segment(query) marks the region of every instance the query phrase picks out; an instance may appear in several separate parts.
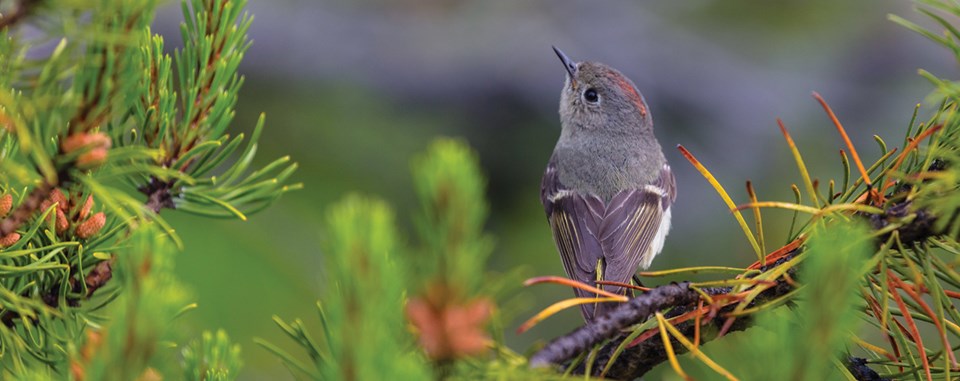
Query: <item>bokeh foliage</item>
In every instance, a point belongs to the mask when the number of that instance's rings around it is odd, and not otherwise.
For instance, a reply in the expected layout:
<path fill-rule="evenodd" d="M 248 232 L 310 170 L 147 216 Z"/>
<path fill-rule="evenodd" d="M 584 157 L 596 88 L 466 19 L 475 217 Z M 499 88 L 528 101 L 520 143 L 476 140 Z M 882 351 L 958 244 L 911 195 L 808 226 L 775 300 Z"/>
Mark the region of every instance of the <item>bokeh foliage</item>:
<path fill-rule="evenodd" d="M 427 151 L 413 159 L 412 172 L 420 200 L 420 208 L 415 225 L 419 242 L 401 240 L 393 210 L 383 200 L 353 195 L 331 207 L 324 230 L 326 243 L 324 253 L 326 288 L 318 305 L 322 323 L 322 336 L 313 336 L 299 319 L 289 323 L 275 317 L 276 322 L 289 336 L 303 347 L 312 363 L 307 365 L 294 354 L 283 351 L 269 341 L 257 340 L 266 348 L 280 355 L 294 372 L 316 379 L 426 379 L 437 377 L 473 379 L 499 373 L 504 376 L 545 375 L 541 372 L 529 373 L 522 358 L 505 347 L 499 334 L 491 335 L 491 325 L 502 327 L 492 301 L 501 294 L 494 277 L 485 270 L 485 259 L 491 249 L 491 239 L 482 233 L 487 211 L 484 195 L 484 182 L 475 153 L 459 140 L 437 139 Z"/>

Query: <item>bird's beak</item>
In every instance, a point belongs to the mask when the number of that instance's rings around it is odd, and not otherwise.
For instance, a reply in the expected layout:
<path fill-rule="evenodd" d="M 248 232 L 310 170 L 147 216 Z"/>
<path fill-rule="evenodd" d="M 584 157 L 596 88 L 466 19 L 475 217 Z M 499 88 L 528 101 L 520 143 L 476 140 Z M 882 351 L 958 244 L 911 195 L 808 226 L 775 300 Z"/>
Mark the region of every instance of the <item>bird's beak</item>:
<path fill-rule="evenodd" d="M 573 86 L 576 87 L 576 77 L 577 67 L 576 63 L 572 60 L 565 54 L 561 50 L 554 46 L 551 46 L 563 64 L 570 77 L 569 77 Z"/>

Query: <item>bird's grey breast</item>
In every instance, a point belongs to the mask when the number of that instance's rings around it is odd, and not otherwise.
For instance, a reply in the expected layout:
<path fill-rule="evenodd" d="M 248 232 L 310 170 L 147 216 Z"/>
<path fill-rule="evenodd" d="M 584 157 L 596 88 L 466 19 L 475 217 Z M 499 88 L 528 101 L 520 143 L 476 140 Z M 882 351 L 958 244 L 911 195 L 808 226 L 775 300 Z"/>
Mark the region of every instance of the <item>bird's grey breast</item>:
<path fill-rule="evenodd" d="M 623 141 L 613 142 L 591 141 L 595 144 L 576 144 L 560 140 L 555 150 L 556 167 L 560 181 L 575 191 L 596 195 L 607 203 L 615 194 L 625 189 L 639 188 L 653 181 L 664 161 L 662 153 L 658 150 L 644 150 L 637 144 L 623 144 Z M 646 171 L 645 168 L 656 168 L 657 171 Z"/>

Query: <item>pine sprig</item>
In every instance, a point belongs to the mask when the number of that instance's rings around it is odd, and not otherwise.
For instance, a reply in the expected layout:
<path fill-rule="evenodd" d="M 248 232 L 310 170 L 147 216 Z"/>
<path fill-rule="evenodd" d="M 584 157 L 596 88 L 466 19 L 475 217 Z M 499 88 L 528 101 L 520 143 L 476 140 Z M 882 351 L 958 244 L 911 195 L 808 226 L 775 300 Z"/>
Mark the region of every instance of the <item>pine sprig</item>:
<path fill-rule="evenodd" d="M 196 214 L 213 217 L 246 219 L 248 214 L 262 210 L 287 191 L 299 189 L 302 184 L 288 184 L 287 180 L 297 167 L 288 157 L 278 159 L 257 170 L 249 171 L 256 152 L 256 145 L 264 125 L 264 116 L 260 117 L 245 150 L 237 151 L 244 139 L 243 133 L 232 139 L 226 131 L 235 113 L 236 96 L 244 79 L 236 73 L 238 66 L 250 44 L 246 34 L 253 17 L 241 13 L 246 1 L 224 2 L 194 0 L 182 3 L 185 21 L 181 26 L 181 34 L 186 46 L 172 57 L 163 53 L 163 39 L 157 36 L 141 51 L 145 82 L 140 95 L 142 106 L 135 116 L 141 128 L 135 141 L 159 150 L 153 164 L 158 168 L 180 172 L 174 176 L 148 172 L 135 184 L 148 198 L 145 206 L 157 213 L 164 208 L 174 208 Z M 173 86 L 174 71 L 178 80 L 178 93 Z M 217 169 L 222 171 L 220 176 L 210 174 Z M 235 161 L 229 160 L 237 154 Z"/>
<path fill-rule="evenodd" d="M 219 330 L 214 334 L 208 331 L 203 332 L 201 337 L 182 350 L 186 380 L 203 381 L 223 381 L 235 379 L 241 365 L 239 345 L 232 344 L 225 331 Z"/>

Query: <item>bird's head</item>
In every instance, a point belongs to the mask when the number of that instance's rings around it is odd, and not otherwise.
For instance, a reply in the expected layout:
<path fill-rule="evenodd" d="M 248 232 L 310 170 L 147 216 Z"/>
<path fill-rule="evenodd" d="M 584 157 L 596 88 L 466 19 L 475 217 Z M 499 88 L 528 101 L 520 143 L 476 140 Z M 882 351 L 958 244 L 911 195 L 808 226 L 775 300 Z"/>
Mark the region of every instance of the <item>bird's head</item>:
<path fill-rule="evenodd" d="M 617 70 L 604 64 L 595 62 L 575 62 L 554 46 L 556 53 L 565 67 L 567 74 L 560 102 L 560 114 L 564 130 L 571 129 L 582 131 L 619 134 L 649 131 L 652 127 L 652 120 L 645 100 L 632 81 Z"/>

